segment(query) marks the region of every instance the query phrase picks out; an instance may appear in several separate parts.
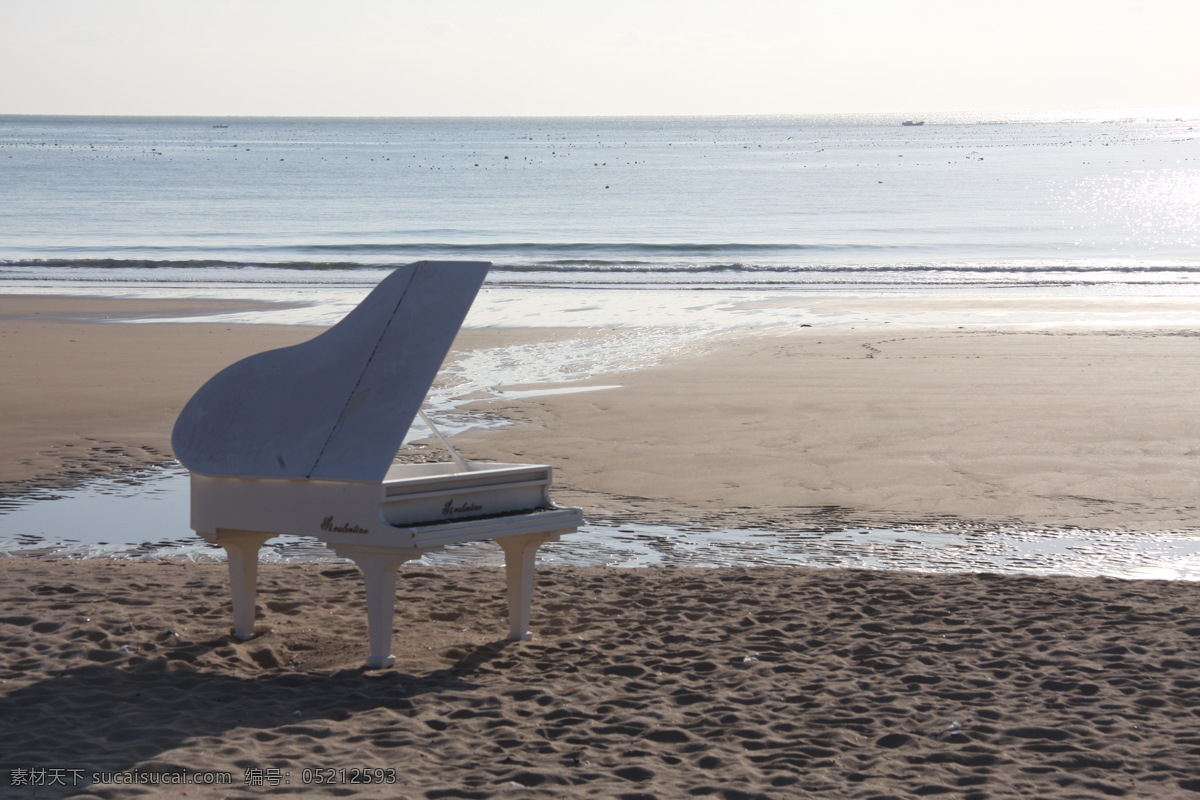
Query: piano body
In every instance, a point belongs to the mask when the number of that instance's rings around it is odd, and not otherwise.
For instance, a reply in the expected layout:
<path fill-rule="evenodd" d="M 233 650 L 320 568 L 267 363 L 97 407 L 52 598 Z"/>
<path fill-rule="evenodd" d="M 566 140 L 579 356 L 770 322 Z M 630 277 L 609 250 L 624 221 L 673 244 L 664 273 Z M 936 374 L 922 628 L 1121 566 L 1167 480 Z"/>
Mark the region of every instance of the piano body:
<path fill-rule="evenodd" d="M 197 391 L 179 415 L 172 437 L 175 454 L 191 474 L 191 527 L 206 540 L 220 545 L 228 552 L 235 637 L 253 637 L 258 553 L 263 543 L 278 534 L 316 537 L 339 556 L 355 561 L 364 575 L 370 636 L 369 668 L 389 667 L 397 567 L 451 543 L 492 539 L 505 553 L 511 639 L 528 639 L 535 555 L 539 545 L 576 530 L 582 522 L 582 509 L 556 506 L 548 495 L 553 472 L 549 466 L 474 462 L 401 464 L 392 463 L 490 266 L 479 262 L 421 262 L 396 269 L 341 321 L 306 343 L 250 356 L 222 370 Z"/>

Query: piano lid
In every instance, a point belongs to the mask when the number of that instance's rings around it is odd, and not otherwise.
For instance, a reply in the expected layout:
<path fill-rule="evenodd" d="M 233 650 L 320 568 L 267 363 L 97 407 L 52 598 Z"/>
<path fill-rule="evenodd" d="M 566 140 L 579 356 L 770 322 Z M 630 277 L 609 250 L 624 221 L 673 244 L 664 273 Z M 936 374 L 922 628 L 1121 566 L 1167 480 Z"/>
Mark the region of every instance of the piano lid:
<path fill-rule="evenodd" d="M 396 269 L 341 321 L 306 343 L 252 355 L 218 372 L 194 394 L 177 419 L 171 439 L 176 456 L 189 470 L 207 475 L 272 478 L 305 478 L 350 481 L 382 481 L 429 389 L 491 264 L 485 262 L 421 262 Z"/>

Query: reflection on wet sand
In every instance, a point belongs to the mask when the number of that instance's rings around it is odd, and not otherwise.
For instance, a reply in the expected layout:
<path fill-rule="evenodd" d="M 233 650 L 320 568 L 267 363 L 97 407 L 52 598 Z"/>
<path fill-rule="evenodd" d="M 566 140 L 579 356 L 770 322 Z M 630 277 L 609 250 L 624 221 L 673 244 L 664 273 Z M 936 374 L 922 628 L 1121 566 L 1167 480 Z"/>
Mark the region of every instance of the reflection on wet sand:
<path fill-rule="evenodd" d="M 635 522 L 592 520 L 580 532 L 544 549 L 541 562 L 554 565 L 632 567 L 659 566 L 692 567 L 786 566 L 855 568 L 943 573 L 990 573 L 1200 580 L 1200 539 L 1176 532 L 1136 532 L 1105 530 L 1035 530 L 1012 527 L 983 529 L 917 528 L 837 528 L 798 530 L 670 526 Z M 8 556 L 203 561 L 223 560 L 223 551 L 199 540 L 188 530 L 188 483 L 186 470 L 172 468 L 145 472 L 136 479 L 99 479 L 76 489 L 46 491 L 0 500 L 0 552 Z M 492 542 L 447 547 L 412 564 L 427 566 L 481 566 L 502 564 L 503 554 Z M 317 541 L 298 537 L 278 537 L 264 547 L 263 560 L 289 562 L 340 561 Z"/>

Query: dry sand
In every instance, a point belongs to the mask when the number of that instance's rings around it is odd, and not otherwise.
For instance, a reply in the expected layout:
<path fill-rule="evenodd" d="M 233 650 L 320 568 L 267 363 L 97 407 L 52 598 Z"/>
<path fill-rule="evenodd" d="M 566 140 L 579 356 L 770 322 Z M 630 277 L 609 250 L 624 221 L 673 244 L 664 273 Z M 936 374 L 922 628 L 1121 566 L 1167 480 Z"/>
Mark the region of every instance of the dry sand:
<path fill-rule="evenodd" d="M 263 565 L 259 598 L 261 636 L 243 644 L 229 638 L 228 579 L 221 565 L 0 559 L 0 772 L 0 797 L 313 797 L 883 798 L 946 794 L 968 798 L 1198 797 L 1200 785 L 1200 585 L 1179 583 L 790 569 L 543 569 L 535 594 L 533 643 L 504 643 L 502 576 L 491 570 L 405 568 L 398 590 L 394 670 L 362 672 L 367 626 L 356 570 L 330 565 Z M 560 501 L 581 502 L 595 515 L 706 523 L 827 524 L 838 520 L 1195 529 L 1200 431 L 1194 413 L 1200 340 L 1187 331 L 1076 330 L 820 330 L 705 342 L 667 365 L 599 380 L 622 389 L 489 404 L 519 422 L 505 431 L 459 437 L 467 454 L 555 464 Z M 182 403 L 208 375 L 243 354 L 308 338 L 313 330 L 207 325 L 96 325 L 91 316 L 155 307 L 50 298 L 0 299 L 2 478 L 9 488 L 70 482 L 79 475 L 168 457 L 170 424 Z M 228 771 L 232 786 L 96 784 L 93 773 L 170 773 Z M 459 349 L 562 332 L 468 332 Z M 9 787 L 14 774 L 41 786 Z"/>
<path fill-rule="evenodd" d="M 269 795 L 404 798 L 899 798 L 943 794 L 967 798 L 1184 798 L 1200 796 L 1200 586 L 1184 583 L 787 569 L 543 569 L 535 593 L 536 641 L 504 643 L 503 578 L 492 570 L 404 568 L 399 583 L 395 670 L 361 672 L 366 633 L 360 581 L 354 569 L 313 565 L 264 565 L 259 600 L 265 634 L 244 644 L 228 638 L 228 590 L 222 565 L 9 560 L 1 590 L 0 747 L 5 767 L 81 770 L 79 786 L 0 791 L 10 797 L 241 798 Z M 229 772 L 233 786 L 160 788 L 87 784 L 95 773 L 206 773 Z M 385 785 L 352 784 L 352 777 L 389 780 Z M 247 786 L 257 775 L 281 785 Z"/>

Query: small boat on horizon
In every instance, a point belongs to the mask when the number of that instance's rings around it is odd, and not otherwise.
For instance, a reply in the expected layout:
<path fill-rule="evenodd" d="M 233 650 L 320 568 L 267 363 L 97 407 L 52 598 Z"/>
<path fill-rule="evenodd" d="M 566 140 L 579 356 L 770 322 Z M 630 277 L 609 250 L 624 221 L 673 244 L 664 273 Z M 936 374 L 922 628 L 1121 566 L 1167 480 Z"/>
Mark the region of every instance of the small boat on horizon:
<path fill-rule="evenodd" d="M 902 123 L 902 126 L 921 126 L 925 124 L 923 120 L 917 121 L 907 120 Z"/>

